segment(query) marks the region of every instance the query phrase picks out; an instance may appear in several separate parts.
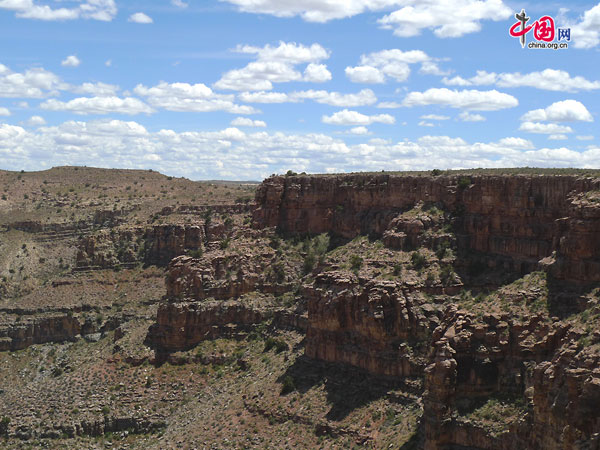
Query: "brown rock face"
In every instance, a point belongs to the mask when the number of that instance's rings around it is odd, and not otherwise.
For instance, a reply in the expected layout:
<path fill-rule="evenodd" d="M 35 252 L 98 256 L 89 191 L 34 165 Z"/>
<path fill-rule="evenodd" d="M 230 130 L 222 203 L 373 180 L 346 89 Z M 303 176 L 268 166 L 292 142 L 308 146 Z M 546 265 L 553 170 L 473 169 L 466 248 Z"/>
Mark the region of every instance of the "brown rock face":
<path fill-rule="evenodd" d="M 256 194 L 257 208 L 254 213 L 254 225 L 259 228 L 276 227 L 285 233 L 319 233 L 328 232 L 349 238 L 362 234 L 384 235 L 391 245 L 404 245 L 403 238 L 417 235 L 419 230 L 418 219 L 402 224 L 394 218 L 420 202 L 434 203 L 455 216 L 455 231 L 459 249 L 478 252 L 491 258 L 492 263 L 502 256 L 507 269 L 523 273 L 532 270 L 540 259 L 550 256 L 560 242 L 557 231 L 562 230 L 575 233 L 564 245 L 583 236 L 591 245 L 597 222 L 596 207 L 579 212 L 590 219 L 584 224 L 582 220 L 558 229 L 556 220 L 566 217 L 569 213 L 573 199 L 579 194 L 600 189 L 600 181 L 569 176 L 516 176 L 424 177 L 378 174 L 374 175 L 315 176 L 272 177 L 263 182 Z M 575 271 L 593 272 L 598 260 L 598 252 L 594 252 L 593 260 Z M 573 274 L 577 278 L 590 276 Z M 563 271 L 567 280 L 571 276 Z"/>
<path fill-rule="evenodd" d="M 4 351 L 9 350 L 14 351 L 23 349 L 35 344 L 40 344 L 50 342 L 57 342 L 73 340 L 82 333 L 82 325 L 76 317 L 64 314 L 43 314 L 45 315 L 35 316 L 21 321 L 0 327 L 0 351 Z"/>
<path fill-rule="evenodd" d="M 235 301 L 209 301 L 207 302 L 168 302 L 161 305 L 158 310 L 156 322 L 149 331 L 147 342 L 160 352 L 165 352 L 189 349 L 203 340 L 217 337 L 226 336 L 233 337 L 238 331 L 248 331 L 252 325 L 258 324 L 270 315 L 269 313 Z"/>
<path fill-rule="evenodd" d="M 572 448 L 589 448 L 600 428 L 600 413 L 589 406 L 598 401 L 599 389 L 598 354 L 577 351 L 578 332 L 566 324 L 546 322 L 542 317 L 534 316 L 524 323 L 514 323 L 508 315 L 489 314 L 479 321 L 465 312 L 449 308 L 440 327 L 433 334 L 433 360 L 426 369 L 424 402 L 426 449 L 443 449 L 455 446 L 462 448 L 497 449 L 526 448 L 537 449 Z M 503 433 L 491 434 L 481 425 L 469 418 L 469 405 L 483 399 L 498 395 L 529 402 L 528 411 L 520 422 L 507 423 Z"/>
<path fill-rule="evenodd" d="M 422 376 L 425 363 L 426 349 L 413 346 L 419 341 L 426 340 L 428 335 L 438 321 L 433 311 L 425 311 L 420 306 L 420 301 L 413 294 L 401 291 L 395 282 L 371 282 L 361 285 L 355 276 L 349 277 L 347 273 L 326 272 L 317 276 L 315 283 L 305 287 L 304 294 L 308 299 L 308 308 L 309 320 L 306 338 L 305 352 L 307 356 L 331 362 L 340 362 L 350 364 L 376 374 L 394 376 Z"/>

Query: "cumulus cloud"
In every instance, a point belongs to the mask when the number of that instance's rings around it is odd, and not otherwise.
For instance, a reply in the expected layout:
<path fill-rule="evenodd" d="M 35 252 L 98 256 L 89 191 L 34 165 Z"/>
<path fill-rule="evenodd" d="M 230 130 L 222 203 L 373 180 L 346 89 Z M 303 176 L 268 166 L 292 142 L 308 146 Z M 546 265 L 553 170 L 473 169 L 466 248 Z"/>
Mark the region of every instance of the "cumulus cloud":
<path fill-rule="evenodd" d="M 344 94 L 337 92 L 330 92 L 322 90 L 313 90 L 294 92 L 290 93 L 290 97 L 296 99 L 311 99 L 318 103 L 341 107 L 353 107 L 371 105 L 375 103 L 377 99 L 373 91 L 369 89 L 364 89 L 356 93 Z"/>
<path fill-rule="evenodd" d="M 65 102 L 54 99 L 48 100 L 40 105 L 41 109 L 56 111 L 66 111 L 81 115 L 94 114 L 108 114 L 113 113 L 130 115 L 134 115 L 142 113 L 151 113 L 155 111 L 152 108 L 140 100 L 132 97 L 123 98 L 115 97 L 81 97 Z"/>
<path fill-rule="evenodd" d="M 571 28 L 571 35 L 574 48 L 592 48 L 597 46 L 600 42 L 600 3 L 585 12 L 578 22 L 568 24 Z"/>
<path fill-rule="evenodd" d="M 458 118 L 462 121 L 467 122 L 481 122 L 486 120 L 487 119 L 483 116 L 479 114 L 473 114 L 466 111 L 464 111 L 459 114 Z"/>
<path fill-rule="evenodd" d="M 563 134 L 551 134 L 553 135 L 549 135 L 548 138 L 550 140 L 567 140 L 568 138 L 568 136 Z"/>
<path fill-rule="evenodd" d="M 255 13 L 259 13 L 273 15 L 277 17 L 286 17 L 301 16 L 305 21 L 322 23 L 333 19 L 337 19 L 349 17 L 362 13 L 369 10 L 380 10 L 398 3 L 398 0 L 314 0 L 309 2 L 270 0 L 221 0 L 232 4 L 238 6 L 241 11 Z"/>
<path fill-rule="evenodd" d="M 11 114 L 12 113 L 8 109 L 4 107 L 0 107 L 0 116 L 10 116 Z"/>
<path fill-rule="evenodd" d="M 68 55 L 61 63 L 61 65 L 67 67 L 76 67 L 80 65 L 82 63 L 76 55 Z"/>
<path fill-rule="evenodd" d="M 86 82 L 80 85 L 70 87 L 70 91 L 78 94 L 96 96 L 115 96 L 119 90 L 119 86 L 105 83 L 101 82 L 94 83 Z"/>
<path fill-rule="evenodd" d="M 359 126 L 357 127 L 352 128 L 348 131 L 352 134 L 357 135 L 366 135 L 370 134 L 369 130 L 364 126 Z"/>
<path fill-rule="evenodd" d="M 522 74 L 518 72 L 512 73 L 489 73 L 485 71 L 477 71 L 476 75 L 467 79 L 457 76 L 449 79 L 443 77 L 442 82 L 447 85 L 456 86 L 465 86 L 496 85 L 500 87 L 531 87 L 544 90 L 568 92 L 574 92 L 600 89 L 600 81 L 590 81 L 580 76 L 576 76 L 572 77 L 568 72 L 562 70 L 546 69 L 540 72 L 539 71 Z"/>
<path fill-rule="evenodd" d="M 59 89 L 66 89 L 67 85 L 61 81 L 57 75 L 42 68 L 37 68 L 29 69 L 22 73 L 14 72 L 4 65 L 0 64 L 0 98 L 4 97 L 15 98 L 41 98 L 57 94 Z"/>
<path fill-rule="evenodd" d="M 330 116 L 322 115 L 322 123 L 337 125 L 369 125 L 375 123 L 391 124 L 395 123 L 395 119 L 393 116 L 386 114 L 382 114 L 369 116 L 355 111 L 345 109 L 335 113 Z"/>
<path fill-rule="evenodd" d="M 304 81 L 318 83 L 326 82 L 331 80 L 332 78 L 331 72 L 328 70 L 326 65 L 322 64 L 318 64 L 310 63 L 306 68 L 304 72 Z"/>
<path fill-rule="evenodd" d="M 448 120 L 451 118 L 448 116 L 433 114 L 428 114 L 426 115 L 422 115 L 420 118 L 424 120 L 434 120 L 439 121 L 444 120 Z"/>
<path fill-rule="evenodd" d="M 231 121 L 231 125 L 234 126 L 255 127 L 265 127 L 267 126 L 265 122 L 260 120 L 253 120 L 249 118 L 242 117 L 238 117 Z"/>
<path fill-rule="evenodd" d="M 27 125 L 32 126 L 41 126 L 46 124 L 46 120 L 42 117 L 38 115 L 33 115 L 35 116 L 30 117 L 26 122 Z"/>
<path fill-rule="evenodd" d="M 345 72 L 348 78 L 353 82 L 368 83 L 384 83 L 388 77 L 400 82 L 405 81 L 411 73 L 410 64 L 423 63 L 433 63 L 428 55 L 424 52 L 420 50 L 403 51 L 398 49 L 389 49 L 384 51 L 375 52 L 361 56 L 359 66 L 346 68 Z"/>
<path fill-rule="evenodd" d="M 161 82 L 153 87 L 147 87 L 143 85 L 139 85 L 134 88 L 134 93 L 142 97 L 146 97 L 147 102 L 155 108 L 160 108 L 172 111 L 189 112 L 201 112 L 224 111 L 236 114 L 250 114 L 257 113 L 257 110 L 249 106 L 234 104 L 234 95 L 229 95 L 217 94 L 209 87 L 201 83 L 191 85 L 187 83 L 171 83 Z"/>
<path fill-rule="evenodd" d="M 395 109 L 403 107 L 401 106 L 403 105 L 397 102 L 379 102 L 381 103 L 377 104 L 377 108 L 386 109 Z"/>
<path fill-rule="evenodd" d="M 548 124 L 536 122 L 523 122 L 519 128 L 519 130 L 531 133 L 556 135 L 561 134 L 572 133 L 573 131 L 570 126 L 565 126 L 552 123 Z"/>
<path fill-rule="evenodd" d="M 337 92 L 332 92 L 324 90 L 316 90 L 294 91 L 289 93 L 275 92 L 247 92 L 239 94 L 238 98 L 243 101 L 249 103 L 294 103 L 301 102 L 305 100 L 312 100 L 318 103 L 341 107 L 353 107 L 371 105 L 377 102 L 377 98 L 372 90 L 368 89 L 364 89 L 356 93 L 350 93 L 346 94 Z"/>
<path fill-rule="evenodd" d="M 290 17 L 299 16 L 306 21 L 323 23 L 331 20 L 349 17 L 369 11 L 391 10 L 399 8 L 378 20 L 383 29 L 391 29 L 396 36 L 407 37 L 419 35 L 424 29 L 432 29 L 437 37 L 458 37 L 468 33 L 479 31 L 483 20 L 499 21 L 510 17 L 513 11 L 500 0 L 460 0 L 452 2 L 436 0 L 313 0 L 309 2 L 300 2 L 273 0 L 222 0 L 237 6 L 240 11 L 273 15 L 277 17 Z"/>
<path fill-rule="evenodd" d="M 0 0 L 0 9 L 14 11 L 17 17 L 22 18 L 51 21 L 59 21 L 80 19 L 89 19 L 103 21 L 110 21 L 117 15 L 117 8 L 114 0 L 89 0 L 80 2 L 79 6 L 68 8 L 69 7 L 54 8 L 33 0 Z"/>
<path fill-rule="evenodd" d="M 153 23 L 153 19 L 144 13 L 142 12 L 138 12 L 133 14 L 128 18 L 129 23 L 130 22 L 141 24 L 149 24 Z"/>
<path fill-rule="evenodd" d="M 245 91 L 267 91 L 273 89 L 273 83 L 281 83 L 294 81 L 317 82 L 323 82 L 331 79 L 331 74 L 325 65 L 317 63 L 329 58 L 330 52 L 317 43 L 310 46 L 293 43 L 280 42 L 276 47 L 269 45 L 263 47 L 247 46 L 238 46 L 235 51 L 242 53 L 255 55 L 257 59 L 242 68 L 228 71 L 213 86 L 218 89 Z M 307 64 L 303 74 L 296 67 L 301 64 Z"/>
<path fill-rule="evenodd" d="M 521 120 L 526 121 L 540 121 L 563 122 L 583 121 L 588 122 L 593 122 L 593 117 L 584 105 L 578 101 L 574 100 L 566 100 L 562 101 L 556 102 L 544 109 L 537 109 L 528 112 L 521 117 Z"/>
<path fill-rule="evenodd" d="M 424 92 L 410 92 L 405 98 L 402 103 L 403 106 L 408 107 L 431 105 L 433 104 L 469 110 L 492 111 L 514 107 L 518 105 L 518 100 L 513 96 L 493 90 L 489 91 L 469 90 L 464 90 L 460 91 L 443 88 L 431 88 Z"/>
<path fill-rule="evenodd" d="M 417 36 L 425 29 L 431 29 L 436 36 L 443 38 L 454 38 L 480 31 L 481 27 L 481 21 L 486 20 L 498 21 L 506 19 L 512 15 L 513 11 L 500 0 L 456 0 L 451 2 L 436 0 L 400 0 L 396 2 L 403 7 L 381 18 L 379 22 L 383 28 L 392 30 L 396 36 L 405 37 Z"/>
<path fill-rule="evenodd" d="M 280 92 L 271 92 L 259 91 L 257 92 L 244 92 L 239 94 L 238 97 L 241 101 L 248 103 L 286 103 L 292 101 L 288 94 Z"/>
<path fill-rule="evenodd" d="M 320 134 L 305 134 L 269 133 L 264 130 L 247 133 L 235 127 L 212 131 L 176 131 L 168 129 L 152 131 L 137 123 L 114 120 L 90 121 L 70 121 L 59 125 L 28 131 L 20 127 L 0 123 L 0 156 L 5 168 L 32 170 L 45 163 L 48 167 L 60 165 L 98 165 L 99 160 L 104 167 L 151 168 L 173 175 L 202 179 L 226 178 L 235 179 L 260 179 L 272 173 L 283 173 L 292 166 L 294 170 L 321 173 L 329 171 L 392 170 L 430 170 L 432 160 L 441 168 L 504 167 L 565 167 L 600 168 L 600 147 L 590 147 L 584 151 L 576 151 L 565 147 L 553 148 L 537 148 L 527 139 L 509 137 L 491 142 L 471 142 L 457 137 L 445 136 L 426 136 L 413 140 L 408 139 L 397 142 L 381 139 L 372 139 L 365 143 L 350 146 L 342 139 Z"/>
<path fill-rule="evenodd" d="M 366 83 L 370 84 L 385 83 L 385 75 L 378 69 L 374 67 L 368 66 L 357 66 L 355 67 L 346 67 L 345 71 L 346 75 L 352 82 L 359 83 Z"/>

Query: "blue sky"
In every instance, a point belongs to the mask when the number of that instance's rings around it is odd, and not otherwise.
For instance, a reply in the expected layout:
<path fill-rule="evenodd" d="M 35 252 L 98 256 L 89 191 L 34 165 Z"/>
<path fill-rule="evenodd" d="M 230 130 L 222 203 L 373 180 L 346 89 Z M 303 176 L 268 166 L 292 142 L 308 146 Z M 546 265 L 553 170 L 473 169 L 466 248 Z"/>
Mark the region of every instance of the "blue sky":
<path fill-rule="evenodd" d="M 106 0 L 0 0 L 0 169 L 41 170 L 60 165 L 155 169 L 167 174 L 198 179 L 258 179 L 284 171 L 329 172 L 531 166 L 600 168 L 598 121 L 600 78 L 597 72 L 600 44 L 600 4 L 588 1 L 554 2 L 511 2 L 499 0 L 192 0 L 134 1 Z M 556 27 L 572 30 L 568 49 L 525 49 L 508 31 L 520 9 L 525 9 L 531 24 L 543 16 L 552 16 Z M 536 42 L 532 31 L 527 34 L 527 43 Z"/>

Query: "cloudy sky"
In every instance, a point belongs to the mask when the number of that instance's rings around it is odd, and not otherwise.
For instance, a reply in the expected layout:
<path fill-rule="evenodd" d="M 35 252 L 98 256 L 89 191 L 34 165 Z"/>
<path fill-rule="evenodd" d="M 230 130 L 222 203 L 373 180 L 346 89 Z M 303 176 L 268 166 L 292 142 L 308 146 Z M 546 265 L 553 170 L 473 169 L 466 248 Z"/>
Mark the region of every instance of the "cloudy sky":
<path fill-rule="evenodd" d="M 41 170 L 60 165 L 155 169 L 170 175 L 201 179 L 258 179 L 284 171 L 330 172 L 529 166 L 600 168 L 600 73 L 600 4 L 591 1 L 545 2 L 485 0 L 0 0 L 0 169 Z M 556 27 L 571 29 L 567 50 L 521 48 L 520 40 L 508 34 L 520 9 L 525 9 L 531 24 L 543 16 L 552 16 Z M 526 35 L 527 43 L 535 42 L 532 30 Z"/>

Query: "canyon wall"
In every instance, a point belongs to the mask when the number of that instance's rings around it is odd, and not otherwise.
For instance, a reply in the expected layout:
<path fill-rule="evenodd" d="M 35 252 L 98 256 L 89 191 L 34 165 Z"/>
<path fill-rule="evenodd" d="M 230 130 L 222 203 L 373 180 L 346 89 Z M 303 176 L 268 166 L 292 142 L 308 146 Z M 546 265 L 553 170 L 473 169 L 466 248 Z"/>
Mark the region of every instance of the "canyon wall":
<path fill-rule="evenodd" d="M 454 230 L 460 250 L 476 251 L 489 258 L 490 264 L 501 264 L 507 270 L 524 273 L 531 271 L 540 259 L 550 256 L 555 249 L 558 253 L 559 263 L 583 257 L 589 260 L 577 266 L 562 264 L 563 269 L 556 267 L 555 274 L 565 279 L 598 281 L 599 277 L 596 265 L 598 261 L 597 241 L 594 237 L 597 230 L 597 208 L 592 205 L 589 212 L 574 204 L 579 194 L 600 189 L 600 180 L 570 176 L 537 175 L 533 176 L 400 176 L 384 174 L 357 175 L 272 177 L 264 181 L 256 195 L 257 208 L 254 213 L 254 223 L 257 228 L 274 227 L 284 233 L 332 233 L 349 239 L 361 234 L 383 235 L 395 217 L 412 208 L 419 202 L 434 204 L 455 216 Z M 570 211 L 579 211 L 577 216 L 560 226 L 558 220 L 568 217 Z"/>

